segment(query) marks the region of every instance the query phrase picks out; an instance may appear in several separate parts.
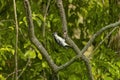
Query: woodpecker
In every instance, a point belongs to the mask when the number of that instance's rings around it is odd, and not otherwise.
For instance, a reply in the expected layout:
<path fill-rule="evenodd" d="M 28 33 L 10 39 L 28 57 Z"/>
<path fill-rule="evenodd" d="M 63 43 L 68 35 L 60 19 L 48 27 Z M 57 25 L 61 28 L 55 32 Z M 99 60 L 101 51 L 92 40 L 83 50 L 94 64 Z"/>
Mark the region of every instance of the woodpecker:
<path fill-rule="evenodd" d="M 69 46 L 65 41 L 65 39 L 59 36 L 58 36 L 57 32 L 54 32 L 53 35 L 55 40 L 60 46 L 65 47 L 69 47 Z"/>

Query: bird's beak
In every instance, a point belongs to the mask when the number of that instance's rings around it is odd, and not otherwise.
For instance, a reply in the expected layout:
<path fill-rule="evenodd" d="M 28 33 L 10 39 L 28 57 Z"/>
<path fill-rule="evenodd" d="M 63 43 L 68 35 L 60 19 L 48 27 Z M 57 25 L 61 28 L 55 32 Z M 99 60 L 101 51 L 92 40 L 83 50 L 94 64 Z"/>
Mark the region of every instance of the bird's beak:
<path fill-rule="evenodd" d="M 51 34 L 53 35 L 58 34 L 56 33 L 58 32 L 54 32 L 54 33 Z"/>

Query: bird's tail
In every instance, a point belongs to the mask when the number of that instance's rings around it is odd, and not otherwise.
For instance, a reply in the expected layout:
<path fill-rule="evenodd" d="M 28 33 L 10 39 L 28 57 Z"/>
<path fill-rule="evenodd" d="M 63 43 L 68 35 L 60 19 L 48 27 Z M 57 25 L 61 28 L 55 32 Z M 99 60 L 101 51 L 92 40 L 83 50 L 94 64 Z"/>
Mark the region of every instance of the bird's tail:
<path fill-rule="evenodd" d="M 69 45 L 66 45 L 65 47 L 66 49 L 71 48 L 73 48 Z"/>

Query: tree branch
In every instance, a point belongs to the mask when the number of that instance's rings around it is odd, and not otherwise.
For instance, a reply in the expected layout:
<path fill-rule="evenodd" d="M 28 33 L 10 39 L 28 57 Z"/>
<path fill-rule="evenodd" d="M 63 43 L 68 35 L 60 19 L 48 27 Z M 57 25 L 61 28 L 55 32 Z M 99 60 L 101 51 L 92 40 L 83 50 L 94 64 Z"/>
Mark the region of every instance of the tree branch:
<path fill-rule="evenodd" d="M 81 58 L 83 58 L 85 57 L 81 54 L 85 54 L 84 53 L 92 43 L 95 39 L 97 36 L 98 36 L 104 31 L 110 28 L 114 27 L 118 27 L 119 24 L 120 26 L 120 21 L 117 22 L 109 25 L 108 25 L 104 27 L 95 33 L 92 38 L 88 41 L 87 45 L 81 50 L 83 51 L 80 51 L 80 53 L 67 62 L 64 64 L 60 66 L 59 67 L 57 71 L 61 70 L 67 67 L 73 63 L 74 61 L 75 63 L 75 60 L 79 59 L 82 55 L 83 57 Z M 89 64 L 89 61 L 85 61 L 85 60 L 89 60 L 87 59 L 88 58 L 84 59 L 86 65 L 88 66 L 86 66 L 89 72 L 88 72 L 90 76 L 88 76 L 92 79 L 93 78 L 91 72 L 91 66 L 87 64 Z"/>
<path fill-rule="evenodd" d="M 42 29 L 43 33 L 43 39 L 45 36 L 45 30 L 46 22 L 46 18 L 48 13 L 47 13 L 50 5 L 50 1 L 52 0 L 48 0 L 47 5 L 45 8 L 44 17 L 43 26 L 42 24 L 43 31 Z"/>
<path fill-rule="evenodd" d="M 24 4 L 26 12 L 27 19 L 29 28 L 29 37 L 31 41 L 38 49 L 41 53 L 48 63 L 50 67 L 55 73 L 66 67 L 67 67 L 73 63 L 73 62 L 81 57 L 84 61 L 86 65 L 88 71 L 89 77 L 90 80 L 94 80 L 93 77 L 91 70 L 91 68 L 90 61 L 83 55 L 84 53 L 92 43 L 98 35 L 99 35 L 104 31 L 108 29 L 119 25 L 120 23 L 120 21 L 117 22 L 104 27 L 104 28 L 101 29 L 93 35 L 93 36 L 88 42 L 86 46 L 80 51 L 80 50 L 77 46 L 72 40 L 72 38 L 71 40 L 67 34 L 67 23 L 64 10 L 62 2 L 62 0 L 57 0 L 57 2 L 60 12 L 62 23 L 63 26 L 62 26 L 64 34 L 66 31 L 65 38 L 66 36 L 66 40 L 70 45 L 76 53 L 77 55 L 74 57 L 69 61 L 62 65 L 58 67 L 54 62 L 46 50 L 40 42 L 39 42 L 34 33 L 34 27 L 32 19 L 31 10 L 29 3 L 29 2 L 28 0 L 24 0 Z"/>
<path fill-rule="evenodd" d="M 16 36 L 15 49 L 15 55 L 14 53 L 15 57 L 15 80 L 18 80 L 18 60 L 17 56 L 18 48 L 18 24 L 17 17 L 16 4 L 15 0 L 13 0 L 14 8 L 15 21 L 16 32 Z"/>
<path fill-rule="evenodd" d="M 95 38 L 101 34 L 101 33 L 110 28 L 116 27 L 120 27 L 117 25 L 120 25 L 120 21 L 113 23 L 106 26 L 102 28 L 94 34 L 92 38 L 90 39 L 86 45 L 82 50 L 81 53 L 84 54 L 84 53 L 92 43 L 95 39 Z M 79 55 L 81 56 L 80 53 Z"/>
<path fill-rule="evenodd" d="M 74 57 L 69 61 L 61 66 L 61 67 L 64 66 L 64 67 L 68 66 L 72 63 L 78 58 L 82 56 L 81 54 L 85 54 L 84 53 L 92 43 L 95 39 L 97 36 L 98 36 L 104 31 L 110 28 L 115 27 L 120 27 L 117 25 L 120 25 L 120 21 L 117 22 L 109 25 L 108 25 L 104 27 L 95 33 L 93 36 L 88 42 L 85 47 L 81 50 L 79 54 Z M 67 64 L 67 65 L 66 66 L 66 64 Z"/>
<path fill-rule="evenodd" d="M 62 2 L 62 0 L 57 0 L 57 3 L 60 13 L 62 23 L 63 35 L 63 36 L 73 49 L 76 53 L 78 55 L 79 54 L 81 56 L 85 63 L 86 67 L 88 71 L 89 77 L 90 80 L 94 80 L 93 77 L 91 69 L 91 66 L 89 61 L 86 57 L 85 55 L 84 57 L 84 55 L 80 53 L 80 50 L 77 46 L 73 41 L 74 40 L 70 39 L 70 36 L 69 38 L 67 31 L 68 33 L 67 26 L 67 22 L 64 9 Z M 59 69 L 61 69 L 65 67 L 66 65 L 66 67 L 70 64 L 71 64 L 78 58 L 80 57 L 78 56 L 75 57 L 71 59 L 71 60 L 59 67 Z"/>
<path fill-rule="evenodd" d="M 43 40 L 43 44 L 46 49 L 46 37 L 45 39 L 46 33 L 46 19 L 48 14 L 48 10 L 50 5 L 51 0 L 48 0 L 47 5 L 44 3 L 43 6 L 43 16 L 44 20 L 43 18 L 42 29 Z"/>
<path fill-rule="evenodd" d="M 7 75 L 6 80 L 11 76 L 15 74 L 16 72 L 15 71 Z M 19 73 L 21 70 L 18 70 Z"/>
<path fill-rule="evenodd" d="M 62 30 L 64 34 L 63 37 L 66 38 L 68 30 L 67 29 L 67 24 L 65 12 L 62 2 L 62 0 L 57 0 L 57 6 L 58 6 L 61 17 L 62 25 Z"/>
<path fill-rule="evenodd" d="M 70 65 L 71 64 L 77 59 L 81 57 L 82 57 L 82 58 L 84 61 L 86 65 L 87 71 L 88 69 L 89 78 L 90 80 L 94 80 L 91 69 L 91 66 L 89 60 L 83 55 L 84 53 L 92 43 L 96 37 L 102 33 L 104 31 L 109 28 L 114 27 L 120 24 L 119 22 L 106 26 L 100 30 L 95 34 L 93 36 L 89 41 L 86 46 L 81 50 L 83 51 L 80 51 L 80 50 L 74 42 L 68 37 L 67 32 L 68 32 L 67 29 L 67 23 L 65 13 L 62 2 L 62 0 L 57 0 L 57 4 L 59 9 L 62 22 L 62 27 L 64 35 L 64 36 L 66 39 L 66 40 L 74 50 L 74 51 L 78 54 L 69 61 L 59 67 L 59 69 L 62 69 Z M 66 31 L 66 35 L 65 33 Z"/>
<path fill-rule="evenodd" d="M 109 38 L 110 35 L 117 29 L 119 28 L 115 27 L 112 31 L 110 31 L 108 35 L 100 42 L 94 50 L 93 53 L 97 50 L 104 41 Z M 89 57 L 89 58 L 95 55 L 96 54 L 91 54 Z"/>
<path fill-rule="evenodd" d="M 31 41 L 36 47 L 37 49 L 38 47 L 38 49 L 41 53 L 48 63 L 48 64 L 55 73 L 58 66 L 53 62 L 53 61 L 51 57 L 41 43 L 39 42 L 34 33 L 34 27 L 32 17 L 31 8 L 28 0 L 24 0 L 24 4 L 26 12 L 27 19 L 29 28 L 29 32 L 28 30 L 29 34 L 29 37 Z"/>

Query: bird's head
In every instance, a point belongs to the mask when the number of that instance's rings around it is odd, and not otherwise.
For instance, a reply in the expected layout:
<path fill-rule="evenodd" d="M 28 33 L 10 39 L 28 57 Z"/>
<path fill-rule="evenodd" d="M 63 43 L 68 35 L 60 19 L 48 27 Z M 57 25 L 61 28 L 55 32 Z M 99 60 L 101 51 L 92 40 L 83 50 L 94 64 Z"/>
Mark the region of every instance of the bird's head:
<path fill-rule="evenodd" d="M 57 35 L 57 32 L 55 32 L 51 34 L 54 36 Z"/>

